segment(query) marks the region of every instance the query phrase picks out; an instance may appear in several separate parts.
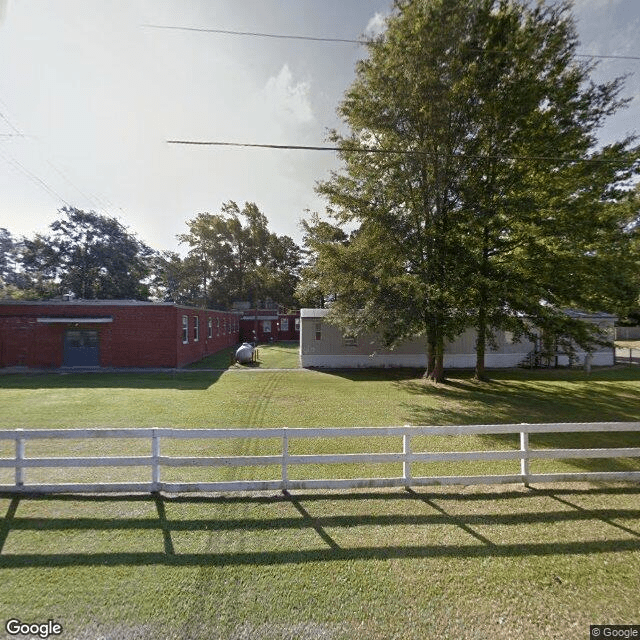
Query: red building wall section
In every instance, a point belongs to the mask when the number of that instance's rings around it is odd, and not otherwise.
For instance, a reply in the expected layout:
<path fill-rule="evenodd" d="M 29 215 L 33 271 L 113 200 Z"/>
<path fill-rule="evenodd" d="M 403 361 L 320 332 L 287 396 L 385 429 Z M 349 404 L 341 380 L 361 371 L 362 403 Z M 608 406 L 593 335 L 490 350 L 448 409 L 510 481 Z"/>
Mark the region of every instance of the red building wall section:
<path fill-rule="evenodd" d="M 290 314 L 278 314 L 274 312 L 258 310 L 257 335 L 256 330 L 255 312 L 248 310 L 240 322 L 240 340 L 251 342 L 255 339 L 259 342 L 282 341 L 298 341 L 300 336 L 299 325 L 299 312 Z M 266 321 L 270 322 L 271 331 L 265 331 L 264 322 L 264 318 L 273 318 Z M 286 323 L 287 329 L 282 328 Z M 298 323 L 296 326 L 296 317 Z"/>
<path fill-rule="evenodd" d="M 239 343 L 239 315 L 235 313 L 196 309 L 178 306 L 175 310 L 175 325 L 177 329 L 176 342 L 177 362 L 176 366 L 180 367 L 186 364 L 197 361 L 226 347 Z M 187 319 L 188 342 L 184 344 L 183 333 L 183 317 Z M 198 319 L 198 339 L 196 340 L 195 332 L 196 318 Z"/>
<path fill-rule="evenodd" d="M 233 313 L 198 309 L 168 304 L 75 302 L 66 303 L 0 303 L 0 366 L 24 366 L 38 368 L 56 368 L 63 365 L 65 331 L 74 328 L 98 330 L 100 351 L 100 365 L 104 367 L 181 367 L 238 342 L 238 315 Z M 50 323 L 45 321 L 51 318 L 112 318 L 111 322 L 100 323 L 82 322 L 75 324 L 70 322 Z M 188 341 L 183 343 L 182 316 L 187 315 L 189 326 Z M 195 341 L 194 328 L 196 316 L 199 322 L 199 339 Z M 207 329 L 210 317 L 213 328 L 211 338 Z"/>

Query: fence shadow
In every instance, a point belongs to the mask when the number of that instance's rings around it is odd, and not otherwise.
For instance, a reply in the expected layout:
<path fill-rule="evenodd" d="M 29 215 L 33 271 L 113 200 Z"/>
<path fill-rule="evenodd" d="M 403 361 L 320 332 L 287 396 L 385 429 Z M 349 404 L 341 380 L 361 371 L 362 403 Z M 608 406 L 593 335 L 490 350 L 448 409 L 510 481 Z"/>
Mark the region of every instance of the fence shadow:
<path fill-rule="evenodd" d="M 266 496 L 164 496 L 160 495 L 76 496 L 71 495 L 12 497 L 0 525 L 0 567 L 7 568 L 171 565 L 182 566 L 228 566 L 241 565 L 266 566 L 318 562 L 423 558 L 533 557 L 634 552 L 640 551 L 640 507 L 585 508 L 575 501 L 589 496 L 602 497 L 629 496 L 637 506 L 640 486 L 594 487 L 587 489 L 548 489 L 486 491 L 468 494 L 453 491 L 433 493 L 413 490 L 349 493 L 332 493 Z M 53 535 L 84 531 L 156 531 L 163 541 L 164 551 L 79 552 L 49 553 L 41 546 L 37 553 L 8 553 L 5 549 L 8 537 L 35 530 Z M 313 533 L 321 548 L 177 553 L 172 535 L 181 532 L 235 532 L 246 537 L 256 532 L 272 532 L 274 538 L 286 530 Z M 435 527 L 448 525 L 464 532 L 470 544 L 391 544 L 348 546 L 339 544 L 333 532 L 361 527 L 389 528 L 389 539 L 394 540 L 393 527 Z M 603 539 L 541 542 L 520 537 L 516 542 L 493 540 L 490 527 L 574 524 L 583 531 L 582 523 L 594 522 L 612 532 Z M 110 512 L 118 512 L 118 503 L 141 502 L 151 507 L 158 517 L 48 517 L 20 516 L 20 506 L 29 502 L 30 511 L 41 502 L 43 508 L 63 502 L 78 504 L 78 514 L 88 511 L 91 503 L 109 507 Z M 244 509 L 238 509 L 238 517 L 215 517 L 215 509 L 226 506 L 277 506 L 283 503 L 291 504 L 290 516 L 243 518 Z M 316 516 L 310 514 L 318 501 L 354 502 L 353 513 Z M 203 516 L 195 518 L 168 518 L 166 507 L 174 504 L 200 506 Z M 506 506 L 505 513 L 471 511 L 460 515 L 459 506 L 478 501 Z M 509 508 L 512 502 L 541 498 L 549 498 L 549 509 L 537 512 L 535 503 L 529 511 Z M 360 514 L 357 505 L 364 500 L 379 500 L 389 507 L 389 513 Z M 403 513 L 399 503 L 412 502 L 425 507 L 425 513 Z"/>

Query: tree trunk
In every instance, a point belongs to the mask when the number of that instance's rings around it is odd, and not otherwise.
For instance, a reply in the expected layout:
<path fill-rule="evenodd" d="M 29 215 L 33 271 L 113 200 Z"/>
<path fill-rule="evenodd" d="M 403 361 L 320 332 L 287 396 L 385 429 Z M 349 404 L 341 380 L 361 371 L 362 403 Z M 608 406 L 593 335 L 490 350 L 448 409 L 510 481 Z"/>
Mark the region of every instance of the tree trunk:
<path fill-rule="evenodd" d="M 434 331 L 433 335 L 428 337 L 427 370 L 422 377 L 436 383 L 442 383 L 445 381 L 444 366 L 444 338 L 440 333 Z"/>
<path fill-rule="evenodd" d="M 489 377 L 486 375 L 485 368 L 486 336 L 487 325 L 486 320 L 486 310 L 485 303 L 481 301 L 481 305 L 479 309 L 477 328 L 476 353 L 475 379 L 481 381 L 488 381 Z"/>
<path fill-rule="evenodd" d="M 483 244 L 482 261 L 480 271 L 480 278 L 478 306 L 477 336 L 476 341 L 476 356 L 475 379 L 481 381 L 488 381 L 489 379 L 485 371 L 486 336 L 487 334 L 487 317 L 488 295 L 486 281 L 488 277 L 489 257 L 489 228 L 485 225 L 483 231 Z"/>

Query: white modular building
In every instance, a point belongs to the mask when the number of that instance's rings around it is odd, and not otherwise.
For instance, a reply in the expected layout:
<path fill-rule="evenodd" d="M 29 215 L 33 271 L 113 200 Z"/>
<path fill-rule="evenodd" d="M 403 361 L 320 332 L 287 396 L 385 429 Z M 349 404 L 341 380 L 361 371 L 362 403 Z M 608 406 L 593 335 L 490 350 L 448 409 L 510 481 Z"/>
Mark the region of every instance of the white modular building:
<path fill-rule="evenodd" d="M 425 337 L 417 337 L 400 344 L 395 349 L 384 348 L 376 335 L 345 336 L 338 327 L 327 321 L 329 309 L 302 309 L 300 313 L 300 359 L 302 367 L 315 368 L 407 367 L 412 368 L 427 368 L 427 346 Z M 509 368 L 533 363 L 540 350 L 539 340 L 533 341 L 523 337 L 519 342 L 515 340 L 513 334 L 507 331 L 495 331 L 496 344 L 494 349 L 488 343 L 484 362 L 487 368 Z M 444 368 L 474 368 L 476 363 L 476 330 L 469 328 L 453 341 L 445 344 Z M 570 311 L 570 315 L 596 324 L 613 340 L 615 316 L 608 314 L 589 314 Z M 588 353 L 578 349 L 572 357 L 560 350 L 553 353 L 551 361 L 547 362 L 547 366 L 583 365 Z M 591 354 L 591 364 L 595 366 L 610 366 L 614 364 L 614 350 L 613 345 L 604 347 L 598 346 Z"/>

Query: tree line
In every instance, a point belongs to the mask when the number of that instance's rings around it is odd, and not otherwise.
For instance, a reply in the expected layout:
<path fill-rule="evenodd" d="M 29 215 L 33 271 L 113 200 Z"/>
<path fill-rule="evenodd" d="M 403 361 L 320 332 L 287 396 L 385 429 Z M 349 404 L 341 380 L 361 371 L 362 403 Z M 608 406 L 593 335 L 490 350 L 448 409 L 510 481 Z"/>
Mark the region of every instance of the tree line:
<path fill-rule="evenodd" d="M 318 184 L 317 191 L 328 199 L 327 217 L 311 216 L 304 224 L 306 242 L 313 253 L 303 273 L 306 290 L 320 301 L 331 299 L 330 319 L 348 333 L 375 332 L 389 347 L 415 335 L 425 335 L 429 378 L 442 381 L 445 344 L 470 327 L 476 329 L 476 377 L 485 378 L 485 354 L 500 329 L 534 339 L 536 327 L 566 346 L 588 348 L 604 336 L 563 311 L 567 308 L 624 314 L 637 304 L 640 290 L 639 191 L 633 187 L 640 169 L 640 150 L 634 135 L 598 148 L 596 135 L 606 118 L 628 104 L 622 96 L 624 77 L 597 85 L 590 78 L 595 65 L 576 57 L 577 35 L 569 1 L 550 4 L 508 0 L 396 0 L 384 32 L 368 46 L 369 56 L 357 64 L 356 78 L 338 109 L 348 133 L 330 133 L 345 167 Z"/>
<path fill-rule="evenodd" d="M 329 132 L 344 166 L 316 186 L 328 203 L 326 217 L 312 212 L 302 221 L 304 247 L 269 230 L 267 219 L 254 203 L 225 203 L 217 214 L 201 213 L 187 222 L 188 232 L 178 236 L 188 249 L 187 255 L 152 251 L 115 220 L 73 209 L 64 209 L 48 235 L 15 241 L 5 229 L 1 231 L 0 287 L 5 294 L 47 296 L 69 292 L 83 298 L 112 297 L 149 298 L 224 308 L 238 299 L 254 302 L 268 298 L 288 306 L 330 306 L 329 319 L 350 335 L 374 332 L 389 348 L 417 335 L 425 335 L 429 379 L 443 380 L 445 344 L 469 328 L 476 329 L 476 377 L 485 378 L 484 359 L 499 330 L 536 340 L 538 330 L 570 351 L 575 345 L 588 349 L 606 337 L 564 310 L 605 311 L 629 317 L 640 313 L 640 148 L 633 133 L 611 144 L 599 146 L 597 135 L 607 118 L 626 106 L 623 76 L 597 85 L 590 77 L 596 65 L 577 56 L 578 39 L 569 1 L 535 3 L 516 0 L 395 0 L 384 32 L 368 44 L 368 56 L 357 64 L 355 80 L 338 108 L 347 133 Z"/>
<path fill-rule="evenodd" d="M 188 249 L 184 258 L 175 252 L 153 250 L 115 218 L 70 207 L 61 208 L 57 219 L 49 226 L 49 233 L 15 239 L 8 229 L 0 229 L 0 297 L 19 299 L 47 299 L 67 294 L 82 299 L 124 299 L 168 301 L 211 308 L 227 309 L 237 300 L 256 303 L 270 300 L 288 307 L 296 307 L 295 291 L 300 278 L 302 250 L 289 236 L 276 234 L 269 230 L 267 218 L 254 203 L 246 203 L 242 209 L 233 201 L 222 205 L 220 214 L 201 213 L 187 222 L 188 231 L 178 238 Z"/>

